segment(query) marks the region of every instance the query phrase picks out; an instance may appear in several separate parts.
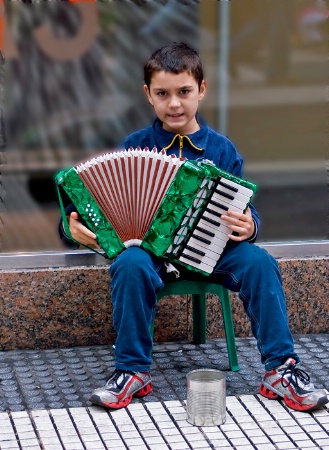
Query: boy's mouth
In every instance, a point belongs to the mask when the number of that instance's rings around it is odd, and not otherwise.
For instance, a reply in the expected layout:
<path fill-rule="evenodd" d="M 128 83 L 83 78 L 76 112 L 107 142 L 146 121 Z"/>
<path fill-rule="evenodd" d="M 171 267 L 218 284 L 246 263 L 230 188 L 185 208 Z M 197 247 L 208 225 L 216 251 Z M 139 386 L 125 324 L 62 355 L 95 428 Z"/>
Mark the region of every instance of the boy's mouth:
<path fill-rule="evenodd" d="M 183 116 L 183 113 L 178 113 L 180 114 L 169 114 L 167 115 L 171 118 L 175 118 L 173 119 L 178 118 Z"/>

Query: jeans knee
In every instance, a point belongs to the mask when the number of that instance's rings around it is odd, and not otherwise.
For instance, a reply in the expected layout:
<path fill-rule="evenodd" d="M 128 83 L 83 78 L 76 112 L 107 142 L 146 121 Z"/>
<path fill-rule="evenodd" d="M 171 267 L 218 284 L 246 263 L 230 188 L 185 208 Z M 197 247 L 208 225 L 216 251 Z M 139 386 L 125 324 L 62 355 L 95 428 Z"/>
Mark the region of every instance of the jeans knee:
<path fill-rule="evenodd" d="M 246 259 L 246 264 L 248 265 L 250 270 L 254 273 L 260 274 L 265 273 L 268 275 L 272 272 L 279 274 L 279 268 L 276 259 L 265 250 L 259 247 L 253 246 L 252 250 Z"/>
<path fill-rule="evenodd" d="M 113 277 L 118 271 L 121 273 L 127 272 L 132 273 L 140 272 L 140 270 L 146 269 L 150 264 L 151 258 L 149 254 L 142 249 L 138 247 L 129 247 L 120 254 L 110 266 L 110 273 Z"/>
<path fill-rule="evenodd" d="M 143 310 L 146 304 L 152 309 L 156 300 L 156 293 L 163 285 L 162 279 L 157 271 L 158 267 L 150 254 L 138 247 L 130 247 L 122 252 L 111 265 L 110 269 L 112 302 L 120 308 L 124 309 L 129 305 L 128 309 L 132 309 L 132 303 L 135 310 Z"/>

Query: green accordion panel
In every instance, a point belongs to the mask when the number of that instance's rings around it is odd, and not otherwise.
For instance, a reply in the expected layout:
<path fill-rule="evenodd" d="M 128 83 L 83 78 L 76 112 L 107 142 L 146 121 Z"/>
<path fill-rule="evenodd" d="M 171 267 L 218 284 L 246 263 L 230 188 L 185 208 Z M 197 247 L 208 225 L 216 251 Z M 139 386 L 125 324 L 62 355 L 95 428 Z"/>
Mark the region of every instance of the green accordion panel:
<path fill-rule="evenodd" d="M 205 170 L 199 165 L 192 161 L 186 161 L 180 168 L 166 194 L 152 222 L 152 224 L 145 236 L 141 247 L 159 257 L 168 256 L 167 251 L 171 244 L 175 235 L 188 211 L 192 208 L 195 200 L 205 177 Z"/>
<path fill-rule="evenodd" d="M 112 259 L 126 248 L 111 225 L 106 218 L 96 202 L 81 180 L 75 170 L 72 168 L 70 169 L 61 171 L 55 176 L 55 181 L 58 186 L 64 189 L 89 229 L 97 235 L 97 239 L 99 244 L 109 258 Z M 61 215 L 65 214 L 63 211 Z"/>

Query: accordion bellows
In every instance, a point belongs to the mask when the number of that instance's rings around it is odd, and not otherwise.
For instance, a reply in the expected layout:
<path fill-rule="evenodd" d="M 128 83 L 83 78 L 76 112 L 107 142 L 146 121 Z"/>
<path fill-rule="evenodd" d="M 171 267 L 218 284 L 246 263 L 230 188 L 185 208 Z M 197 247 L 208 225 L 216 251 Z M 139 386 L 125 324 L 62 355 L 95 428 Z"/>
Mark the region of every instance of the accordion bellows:
<path fill-rule="evenodd" d="M 102 211 L 126 247 L 133 244 L 140 245 L 164 196 L 175 176 L 183 160 L 173 156 L 167 156 L 164 151 L 158 153 L 155 149 L 151 151 L 147 149 L 133 149 L 129 151 L 116 152 L 103 155 L 76 167 L 77 173 L 100 207 Z"/>
<path fill-rule="evenodd" d="M 254 184 L 222 171 L 209 161 L 191 161 L 173 156 L 168 156 L 164 150 L 132 149 L 107 153 L 71 168 L 60 172 L 56 176 L 56 184 L 64 189 L 88 227 L 96 234 L 99 244 L 110 259 L 114 258 L 127 247 L 136 245 L 153 254 L 184 265 L 188 268 L 206 274 L 211 273 L 225 246 L 229 232 L 225 222 L 219 218 L 228 208 L 242 211 L 247 207 L 256 188 Z M 64 224 L 66 219 L 59 188 L 58 189 Z M 70 235 L 67 223 L 65 231 Z"/>

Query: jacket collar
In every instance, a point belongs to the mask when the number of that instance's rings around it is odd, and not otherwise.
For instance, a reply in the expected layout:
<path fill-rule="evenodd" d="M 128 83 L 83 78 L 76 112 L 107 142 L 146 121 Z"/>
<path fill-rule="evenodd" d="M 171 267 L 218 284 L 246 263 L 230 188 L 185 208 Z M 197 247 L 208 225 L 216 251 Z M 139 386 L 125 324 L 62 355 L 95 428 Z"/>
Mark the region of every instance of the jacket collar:
<path fill-rule="evenodd" d="M 167 150 L 169 149 L 176 143 L 180 144 L 184 146 L 189 146 L 193 147 L 196 151 L 204 151 L 206 145 L 208 134 L 208 128 L 204 121 L 198 116 L 197 117 L 198 122 L 200 125 L 200 129 L 194 133 L 185 135 L 181 135 L 170 132 L 162 128 L 162 122 L 157 118 L 154 123 L 154 127 L 157 137 L 157 141 L 159 148 Z"/>

